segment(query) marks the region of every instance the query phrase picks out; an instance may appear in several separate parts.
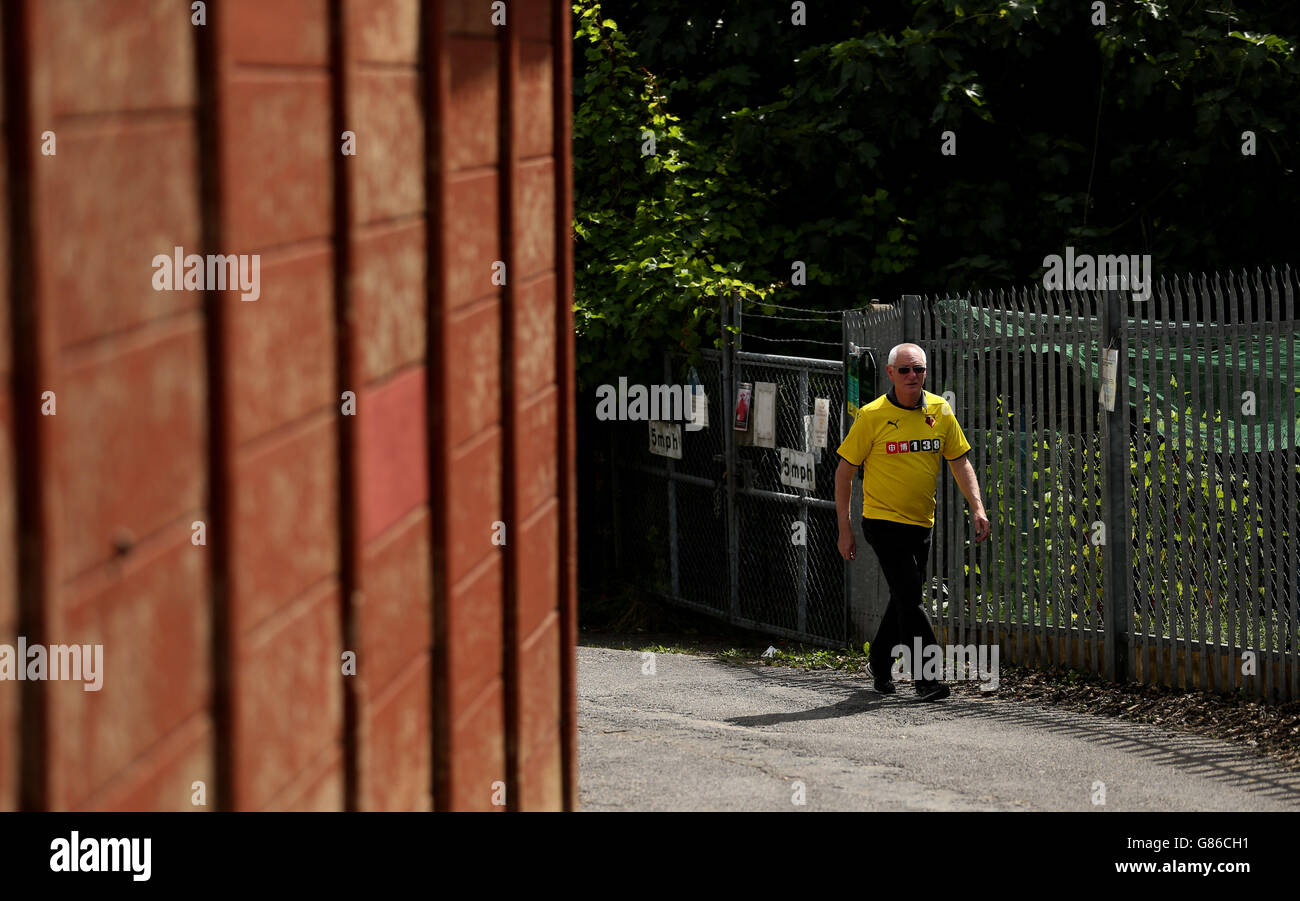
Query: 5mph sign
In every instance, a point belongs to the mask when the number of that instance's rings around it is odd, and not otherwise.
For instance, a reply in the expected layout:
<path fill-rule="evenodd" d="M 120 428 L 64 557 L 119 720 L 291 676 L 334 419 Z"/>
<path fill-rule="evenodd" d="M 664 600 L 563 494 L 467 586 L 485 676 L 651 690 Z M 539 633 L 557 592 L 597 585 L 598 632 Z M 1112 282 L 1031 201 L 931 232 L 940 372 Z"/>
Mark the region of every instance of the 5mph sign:
<path fill-rule="evenodd" d="M 782 447 L 780 451 L 780 482 L 786 486 L 815 490 L 815 462 L 813 454 L 798 451 Z"/>
<path fill-rule="evenodd" d="M 675 459 L 682 459 L 682 428 L 680 424 L 662 422 L 651 420 L 649 424 L 649 449 L 650 453 Z"/>

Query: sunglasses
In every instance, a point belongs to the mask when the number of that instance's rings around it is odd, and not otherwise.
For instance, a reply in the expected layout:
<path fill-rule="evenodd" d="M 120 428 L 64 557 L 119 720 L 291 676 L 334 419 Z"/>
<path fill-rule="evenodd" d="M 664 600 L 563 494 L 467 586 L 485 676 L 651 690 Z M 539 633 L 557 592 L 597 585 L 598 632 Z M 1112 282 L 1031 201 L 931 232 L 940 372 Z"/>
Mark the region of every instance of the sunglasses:
<path fill-rule="evenodd" d="M 909 367 L 905 366 L 903 367 L 896 367 L 894 371 L 905 375 L 914 371 L 919 375 L 926 373 L 926 367 L 922 366 Z"/>

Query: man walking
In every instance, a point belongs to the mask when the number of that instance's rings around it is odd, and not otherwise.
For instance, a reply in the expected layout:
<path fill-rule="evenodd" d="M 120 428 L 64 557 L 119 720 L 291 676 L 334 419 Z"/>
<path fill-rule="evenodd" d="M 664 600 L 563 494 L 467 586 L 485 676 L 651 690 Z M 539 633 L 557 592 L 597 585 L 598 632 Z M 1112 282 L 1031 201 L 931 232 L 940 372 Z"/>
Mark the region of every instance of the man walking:
<path fill-rule="evenodd" d="M 902 343 L 891 350 L 885 370 L 893 386 L 886 394 L 863 406 L 838 452 L 841 458 L 836 474 L 836 500 L 839 528 L 838 550 L 847 561 L 857 556 L 849 509 L 854 470 L 864 463 L 862 532 L 875 553 L 890 590 L 888 605 L 868 657 L 876 691 L 887 694 L 896 692 L 891 677 L 892 649 L 901 643 L 910 648 L 919 635 L 923 649 L 938 642 L 922 606 L 922 594 L 934 522 L 936 486 L 940 455 L 945 459 L 972 512 L 977 542 L 987 540 L 992 529 L 981 499 L 976 475 L 968 457 L 970 446 L 952 410 L 942 397 L 925 391 L 926 357 L 920 346 Z M 913 682 L 920 700 L 940 700 L 949 696 L 949 688 L 943 682 L 917 679 Z"/>

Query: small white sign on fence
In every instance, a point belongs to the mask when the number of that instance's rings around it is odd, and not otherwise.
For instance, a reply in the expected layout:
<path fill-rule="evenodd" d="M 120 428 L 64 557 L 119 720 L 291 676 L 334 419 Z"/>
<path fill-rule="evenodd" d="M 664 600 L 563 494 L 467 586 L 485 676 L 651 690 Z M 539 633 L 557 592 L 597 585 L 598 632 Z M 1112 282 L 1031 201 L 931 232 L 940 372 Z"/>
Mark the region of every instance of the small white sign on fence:
<path fill-rule="evenodd" d="M 777 388 L 776 383 L 768 382 L 754 382 L 754 446 L 771 448 L 775 447 L 775 431 Z"/>
<path fill-rule="evenodd" d="M 821 449 L 814 444 L 814 431 L 815 427 L 814 418 L 814 414 L 807 414 L 803 416 L 804 434 L 804 450 L 812 455 L 814 462 L 819 464 L 821 461 Z"/>
<path fill-rule="evenodd" d="M 788 486 L 810 490 L 815 490 L 815 462 L 812 454 L 781 447 L 780 452 L 780 471 L 779 478 L 781 483 Z"/>
<path fill-rule="evenodd" d="M 678 459 L 682 459 L 682 428 L 680 424 L 655 421 L 651 420 L 649 424 L 649 436 L 650 442 L 649 449 L 652 454 Z"/>
<path fill-rule="evenodd" d="M 1117 377 L 1118 349 L 1107 349 L 1104 354 L 1101 376 L 1101 387 L 1099 400 L 1100 404 L 1105 410 L 1113 412 L 1115 407 L 1115 401 Z"/>
<path fill-rule="evenodd" d="M 695 384 L 687 398 L 690 409 L 689 419 L 692 431 L 697 431 L 708 427 L 709 422 L 708 415 L 708 398 L 702 386 Z"/>
<path fill-rule="evenodd" d="M 829 398 L 815 398 L 814 409 L 814 434 L 813 447 L 818 448 L 825 448 L 827 444 L 828 421 L 829 415 Z"/>

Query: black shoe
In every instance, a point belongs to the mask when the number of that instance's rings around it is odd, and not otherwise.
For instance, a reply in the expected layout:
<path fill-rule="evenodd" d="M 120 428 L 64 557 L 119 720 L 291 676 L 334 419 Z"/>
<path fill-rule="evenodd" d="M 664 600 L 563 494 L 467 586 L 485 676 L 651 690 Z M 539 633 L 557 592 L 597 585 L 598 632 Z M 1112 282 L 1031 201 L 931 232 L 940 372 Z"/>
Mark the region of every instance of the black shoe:
<path fill-rule="evenodd" d="M 869 662 L 866 667 L 867 672 L 873 681 L 873 686 L 876 692 L 882 694 L 895 694 L 896 688 L 891 679 L 887 677 L 883 679 L 879 679 L 875 675 L 872 667 Z"/>
<path fill-rule="evenodd" d="M 928 683 L 916 683 L 917 699 L 923 701 L 938 701 L 949 697 L 950 693 L 950 689 L 946 684 L 938 682 L 932 682 Z"/>

